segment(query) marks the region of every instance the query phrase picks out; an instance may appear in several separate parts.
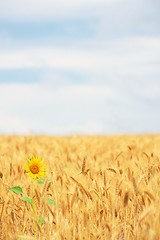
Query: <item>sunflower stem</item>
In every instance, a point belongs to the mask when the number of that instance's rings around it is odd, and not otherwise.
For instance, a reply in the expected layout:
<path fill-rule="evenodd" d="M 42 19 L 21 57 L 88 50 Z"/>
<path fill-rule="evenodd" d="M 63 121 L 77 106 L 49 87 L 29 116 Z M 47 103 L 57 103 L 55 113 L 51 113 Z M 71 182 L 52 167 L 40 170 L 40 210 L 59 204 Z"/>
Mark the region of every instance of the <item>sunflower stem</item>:
<path fill-rule="evenodd" d="M 31 196 L 32 208 L 34 221 L 35 229 L 35 239 L 36 237 L 36 219 L 34 206 L 33 197 L 33 181 L 34 181 L 32 178 L 31 183 Z"/>

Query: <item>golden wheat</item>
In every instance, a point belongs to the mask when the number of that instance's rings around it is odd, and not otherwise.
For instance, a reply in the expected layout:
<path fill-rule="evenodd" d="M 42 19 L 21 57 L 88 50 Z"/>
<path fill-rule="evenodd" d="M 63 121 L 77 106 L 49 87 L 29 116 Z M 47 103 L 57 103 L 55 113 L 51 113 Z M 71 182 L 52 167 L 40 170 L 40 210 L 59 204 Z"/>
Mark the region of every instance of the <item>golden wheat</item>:
<path fill-rule="evenodd" d="M 160 135 L 118 136 L 74 136 L 65 137 L 37 136 L 0 136 L 0 240 L 34 239 L 34 221 L 32 217 L 32 209 L 29 203 L 21 200 L 18 194 L 8 191 L 8 187 L 18 186 L 22 187 L 26 195 L 30 196 L 30 181 L 22 165 L 28 157 L 34 154 L 46 159 L 48 164 L 48 177 L 52 182 L 47 181 L 42 185 L 35 182 L 35 193 L 33 197 L 35 204 L 35 211 L 37 216 L 44 219 L 43 228 L 36 220 L 37 230 L 37 239 L 44 240 L 60 239 L 73 240 L 118 240 L 122 239 L 127 240 L 142 240 L 160 239 L 160 193 L 159 189 L 160 183 Z M 56 202 L 56 206 L 50 205 L 43 198 L 50 198 Z"/>

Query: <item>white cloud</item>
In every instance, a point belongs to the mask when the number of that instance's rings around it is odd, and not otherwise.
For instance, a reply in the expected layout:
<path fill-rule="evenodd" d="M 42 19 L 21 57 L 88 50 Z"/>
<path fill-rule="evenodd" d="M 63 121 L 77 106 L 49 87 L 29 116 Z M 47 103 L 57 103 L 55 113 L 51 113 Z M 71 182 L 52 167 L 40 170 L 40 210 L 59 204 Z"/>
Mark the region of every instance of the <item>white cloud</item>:
<path fill-rule="evenodd" d="M 22 120 L 19 116 L 17 117 L 11 115 L 7 113 L 4 113 L 1 109 L 0 112 L 0 133 L 3 134 L 29 134 L 30 132 L 30 130 L 26 128 L 26 121 Z"/>
<path fill-rule="evenodd" d="M 74 102 L 79 103 L 83 102 L 84 103 L 90 101 L 90 103 L 98 99 L 98 102 L 103 100 L 108 99 L 112 100 L 116 98 L 116 94 L 112 88 L 107 86 L 102 86 L 83 84 L 75 84 L 70 82 L 69 84 L 57 87 L 59 83 L 56 84 L 57 86 L 55 87 L 55 80 L 54 78 L 52 82 L 51 80 L 46 85 L 46 81 L 44 80 L 38 83 L 16 83 L 0 84 L 0 107 L 3 108 L 5 102 L 5 109 L 14 107 L 14 105 L 23 105 L 27 104 L 32 106 L 37 104 L 38 105 L 42 105 L 42 104 L 58 102 L 59 103 L 69 103 L 69 104 Z"/>
<path fill-rule="evenodd" d="M 98 66 L 102 64 L 102 62 L 104 66 L 105 57 L 103 52 L 102 51 L 98 52 L 99 51 L 96 52 L 85 50 L 70 49 L 62 48 L 56 48 L 52 47 L 48 48 L 40 47 L 36 47 L 32 48 L 32 47 L 25 50 L 26 49 L 16 50 L 1 50 L 0 53 L 1 53 L 0 58 L 0 68 L 2 69 L 13 68 L 39 68 L 43 67 L 43 68 L 47 67 L 54 68 L 61 68 L 66 69 L 70 68 L 75 69 L 89 69 L 93 67 Z"/>
<path fill-rule="evenodd" d="M 146 84 L 143 84 L 141 87 L 137 88 L 134 87 L 134 90 L 135 94 L 141 98 L 148 100 L 157 102 L 157 104 L 160 104 L 160 78 L 155 82 L 150 82 Z"/>
<path fill-rule="evenodd" d="M 95 123 L 93 119 L 92 121 L 84 123 L 84 124 L 79 123 L 75 124 L 75 123 L 64 125 L 58 125 L 54 126 L 54 124 L 47 132 L 47 134 L 52 134 L 52 133 L 60 135 L 81 134 L 92 134 L 90 135 L 97 134 L 104 134 L 105 130 L 105 126 L 102 123 L 96 122 Z"/>
<path fill-rule="evenodd" d="M 133 86 L 133 91 L 136 95 L 136 96 L 128 92 L 128 87 L 124 86 L 120 88 L 113 84 L 109 86 L 106 84 L 99 84 L 97 80 L 94 85 L 91 81 L 90 83 L 77 84 L 70 82 L 63 86 L 63 79 L 61 75 L 61 83 L 55 87 L 55 78 L 52 83 L 51 78 L 46 84 L 45 79 L 38 83 L 16 83 L 0 84 L 0 132 L 3 133 L 31 134 L 29 133 L 60 134 L 71 134 L 75 133 L 84 134 L 114 134 L 141 131 L 149 130 L 150 132 L 160 126 L 155 122 L 154 127 L 151 126 L 154 120 L 158 121 L 158 115 L 156 107 L 152 109 L 152 105 L 146 106 L 141 97 L 146 98 L 148 96 L 150 100 L 154 100 L 155 95 L 159 96 L 159 92 L 154 85 L 148 85 L 145 82 L 145 90 L 141 93 L 140 91 L 144 89 L 142 84 L 140 89 L 136 88 L 136 82 Z"/>
<path fill-rule="evenodd" d="M 90 85 L 78 85 L 72 84 L 64 86 L 63 87 L 54 89 L 54 81 L 50 83 L 46 86 L 44 81 L 38 83 L 16 83 L 0 84 L 0 113 L 1 117 L 0 120 L 1 132 L 12 133 L 30 133 L 30 129 L 35 133 L 61 134 L 82 133 L 101 133 L 104 128 L 101 114 L 99 110 L 103 108 L 104 102 L 114 100 L 116 96 L 112 88 Z"/>
<path fill-rule="evenodd" d="M 100 49 L 98 50 L 94 49 L 86 50 L 88 49 L 83 49 L 59 47 L 43 47 L 39 46 L 35 47 L 20 48 L 14 49 L 0 49 L 0 69 L 12 69 L 29 68 L 56 69 L 74 71 L 78 71 L 82 73 L 86 73 L 92 76 L 95 74 L 110 75 L 121 78 L 122 77 L 129 74 L 131 75 L 135 74 L 140 76 L 150 74 L 159 73 L 160 49 L 160 38 L 146 37 L 135 37 L 131 38 L 123 38 L 125 39 L 111 41 L 105 49 Z"/>
<path fill-rule="evenodd" d="M 22 0 L 24 1 L 18 0 L 6 0 L 0 2 L 0 18 L 7 19 L 15 18 L 26 19 L 48 18 L 53 19 L 51 18 L 67 17 L 71 18 L 72 16 L 76 17 L 78 16 L 82 16 L 85 8 L 89 8 L 90 9 L 89 13 L 88 10 L 85 14 L 87 17 L 87 14 L 92 15 L 92 10 L 97 8 L 97 6 L 102 5 L 102 6 L 107 5 L 114 5 L 115 3 L 119 3 L 125 1 L 123 0 L 76 0 L 78 1 L 70 0 L 61 0 L 57 1 L 49 0 L 43 1 L 45 0 Z"/>

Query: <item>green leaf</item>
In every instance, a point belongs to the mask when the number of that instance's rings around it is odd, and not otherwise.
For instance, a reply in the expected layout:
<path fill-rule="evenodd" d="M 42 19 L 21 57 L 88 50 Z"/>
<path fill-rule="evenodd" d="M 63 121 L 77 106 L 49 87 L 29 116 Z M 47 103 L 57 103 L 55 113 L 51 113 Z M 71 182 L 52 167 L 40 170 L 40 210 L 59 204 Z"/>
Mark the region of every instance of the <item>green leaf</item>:
<path fill-rule="evenodd" d="M 56 205 L 56 203 L 52 201 L 54 200 L 46 198 L 45 199 L 46 201 L 52 205 Z"/>
<path fill-rule="evenodd" d="M 43 184 L 45 181 L 45 179 L 39 178 L 41 179 L 37 179 L 38 184 Z"/>
<path fill-rule="evenodd" d="M 9 190 L 19 194 L 23 194 L 23 191 L 21 187 L 17 186 L 7 189 Z"/>
<path fill-rule="evenodd" d="M 31 204 L 32 202 L 30 198 L 26 196 L 21 197 L 22 200 L 27 202 Z"/>
<path fill-rule="evenodd" d="M 39 222 L 41 226 L 42 227 L 44 223 L 44 221 L 42 217 L 39 217 Z"/>
<path fill-rule="evenodd" d="M 41 178 L 39 179 L 37 179 L 38 184 L 44 184 L 45 183 L 45 179 Z M 48 180 L 48 183 L 52 182 L 52 180 Z"/>
<path fill-rule="evenodd" d="M 48 180 L 49 183 L 53 181 L 52 180 Z"/>

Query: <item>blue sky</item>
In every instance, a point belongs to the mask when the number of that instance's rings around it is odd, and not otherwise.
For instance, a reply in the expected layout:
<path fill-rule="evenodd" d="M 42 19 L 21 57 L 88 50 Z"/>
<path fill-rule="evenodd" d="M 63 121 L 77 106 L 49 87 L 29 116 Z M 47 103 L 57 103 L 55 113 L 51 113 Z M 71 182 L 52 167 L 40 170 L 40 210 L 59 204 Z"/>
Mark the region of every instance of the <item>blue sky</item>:
<path fill-rule="evenodd" d="M 158 0 L 80 0 L 63 0 L 55 1 L 51 0 L 19 1 L 6 0 L 0 2 L 0 133 L 5 134 L 52 134 L 57 135 L 76 134 L 114 134 L 147 133 L 160 133 L 160 30 L 159 26 L 160 22 L 159 12 L 160 4 Z"/>

